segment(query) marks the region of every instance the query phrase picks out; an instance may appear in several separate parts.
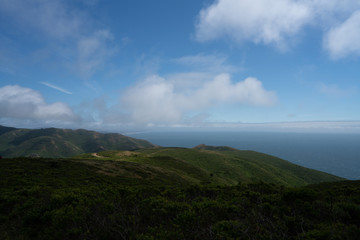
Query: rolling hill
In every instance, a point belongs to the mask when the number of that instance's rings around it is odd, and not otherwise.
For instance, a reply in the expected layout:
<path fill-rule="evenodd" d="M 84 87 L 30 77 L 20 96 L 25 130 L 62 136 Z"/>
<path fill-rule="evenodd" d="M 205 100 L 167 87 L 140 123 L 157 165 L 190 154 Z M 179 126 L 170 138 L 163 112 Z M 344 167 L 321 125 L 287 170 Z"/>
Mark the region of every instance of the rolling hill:
<path fill-rule="evenodd" d="M 58 158 L 63 157 L 68 157 L 89 152 L 95 152 L 109 150 L 134 150 L 142 148 L 150 148 L 156 146 L 144 140 L 136 139 L 119 134 L 104 134 L 93 131 L 83 130 L 76 130 L 52 128 L 40 129 L 20 129 L 0 126 L 0 154 L 4 157 L 14 157 L 35 155 L 42 157 L 54 157 Z"/>
<path fill-rule="evenodd" d="M 141 149 L 134 151 L 109 151 L 85 154 L 72 158 L 72 161 L 78 161 L 95 167 L 97 172 L 116 177 L 122 178 L 129 182 L 134 181 L 158 181 L 163 183 L 198 184 L 235 185 L 239 183 L 246 183 L 259 182 L 272 183 L 287 186 L 301 186 L 314 183 L 344 180 L 342 178 L 322 172 L 302 167 L 276 157 L 261 153 L 252 151 L 243 151 L 227 147 L 216 147 L 201 145 L 191 149 L 183 148 L 165 148 Z"/>
<path fill-rule="evenodd" d="M 343 179 L 329 174 L 302 167 L 276 157 L 253 151 L 245 151 L 227 147 L 199 145 L 191 149 L 185 148 L 167 148 L 156 146 L 146 141 L 132 138 L 118 134 L 104 134 L 92 131 L 50 128 L 44 129 L 19 129 L 0 126 L 0 155 L 7 158 L 33 155 L 48 158 L 56 158 L 52 161 L 63 161 L 59 158 L 68 158 L 68 164 L 76 162 L 82 166 L 91 166 L 92 171 L 118 178 L 130 183 L 146 181 L 176 184 L 200 184 L 205 183 L 225 185 L 235 185 L 240 182 L 245 183 L 258 182 L 273 183 L 288 186 L 300 186 L 314 183 L 335 181 Z"/>

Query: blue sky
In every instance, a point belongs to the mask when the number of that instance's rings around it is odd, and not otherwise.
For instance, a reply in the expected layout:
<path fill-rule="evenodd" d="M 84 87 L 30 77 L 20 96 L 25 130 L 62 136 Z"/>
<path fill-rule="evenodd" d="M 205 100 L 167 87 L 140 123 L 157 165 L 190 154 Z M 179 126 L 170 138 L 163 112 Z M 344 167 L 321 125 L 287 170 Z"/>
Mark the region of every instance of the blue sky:
<path fill-rule="evenodd" d="M 360 1 L 348 0 L 198 0 L 186 1 L 164 0 L 147 1 L 143 0 L 0 0 L 0 125 L 21 127 L 50 127 L 83 128 L 107 131 L 117 131 L 186 128 L 224 128 L 254 130 L 310 130 L 360 132 Z"/>

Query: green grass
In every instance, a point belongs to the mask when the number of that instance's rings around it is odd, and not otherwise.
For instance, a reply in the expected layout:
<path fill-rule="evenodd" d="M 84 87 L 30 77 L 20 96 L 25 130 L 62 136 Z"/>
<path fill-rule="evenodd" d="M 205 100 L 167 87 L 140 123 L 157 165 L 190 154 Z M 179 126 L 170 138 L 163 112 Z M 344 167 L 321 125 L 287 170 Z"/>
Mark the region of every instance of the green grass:
<path fill-rule="evenodd" d="M 220 150 L 212 147 L 212 150 L 193 148 L 194 149 L 178 148 L 156 148 L 152 149 L 143 149 L 135 151 L 107 151 L 94 154 L 86 154 L 78 156 L 73 159 L 86 159 L 90 160 L 95 159 L 99 161 L 106 161 L 136 163 L 155 168 L 159 171 L 165 172 L 176 175 L 191 183 L 201 183 L 227 185 L 235 185 L 240 182 L 246 183 L 255 182 L 260 182 L 273 183 L 288 186 L 301 186 L 309 184 L 321 182 L 338 181 L 343 179 L 326 173 L 302 167 L 289 162 L 269 155 L 251 151 L 243 151 L 223 148 Z"/>

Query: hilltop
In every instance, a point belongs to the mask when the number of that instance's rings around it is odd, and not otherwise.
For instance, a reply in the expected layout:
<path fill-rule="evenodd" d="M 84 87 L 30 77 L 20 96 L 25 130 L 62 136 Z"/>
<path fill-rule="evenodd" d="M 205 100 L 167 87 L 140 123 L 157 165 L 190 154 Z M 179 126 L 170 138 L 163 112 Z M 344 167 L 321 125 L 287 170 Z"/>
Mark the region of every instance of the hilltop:
<path fill-rule="evenodd" d="M 89 152 L 96 152 L 108 150 L 134 150 L 144 148 L 151 148 L 156 146 L 147 141 L 133 138 L 115 133 L 109 133 L 105 134 L 81 129 L 77 130 L 53 128 L 37 129 L 22 129 L 0 126 L 0 154 L 4 157 L 11 157 L 28 156 L 33 155 L 43 157 L 53 157 L 57 158 L 64 157 L 68 157 Z"/>

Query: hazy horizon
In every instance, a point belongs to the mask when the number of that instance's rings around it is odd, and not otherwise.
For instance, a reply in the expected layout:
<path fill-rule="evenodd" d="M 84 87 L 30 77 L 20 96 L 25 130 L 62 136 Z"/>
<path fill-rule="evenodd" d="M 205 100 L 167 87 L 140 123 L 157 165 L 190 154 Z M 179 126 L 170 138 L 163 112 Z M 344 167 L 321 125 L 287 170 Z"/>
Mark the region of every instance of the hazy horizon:
<path fill-rule="evenodd" d="M 216 146 L 227 146 L 242 150 L 252 150 L 276 156 L 296 164 L 313 169 L 319 170 L 352 180 L 360 180 L 360 160 L 359 162 L 360 150 L 359 146 L 360 138 L 360 134 L 338 133 L 323 133 L 279 132 L 214 132 L 204 132 L 146 132 L 134 134 L 130 134 L 131 137 L 139 138 L 147 140 L 155 144 L 165 147 L 182 147 L 191 148 L 201 144 Z"/>

